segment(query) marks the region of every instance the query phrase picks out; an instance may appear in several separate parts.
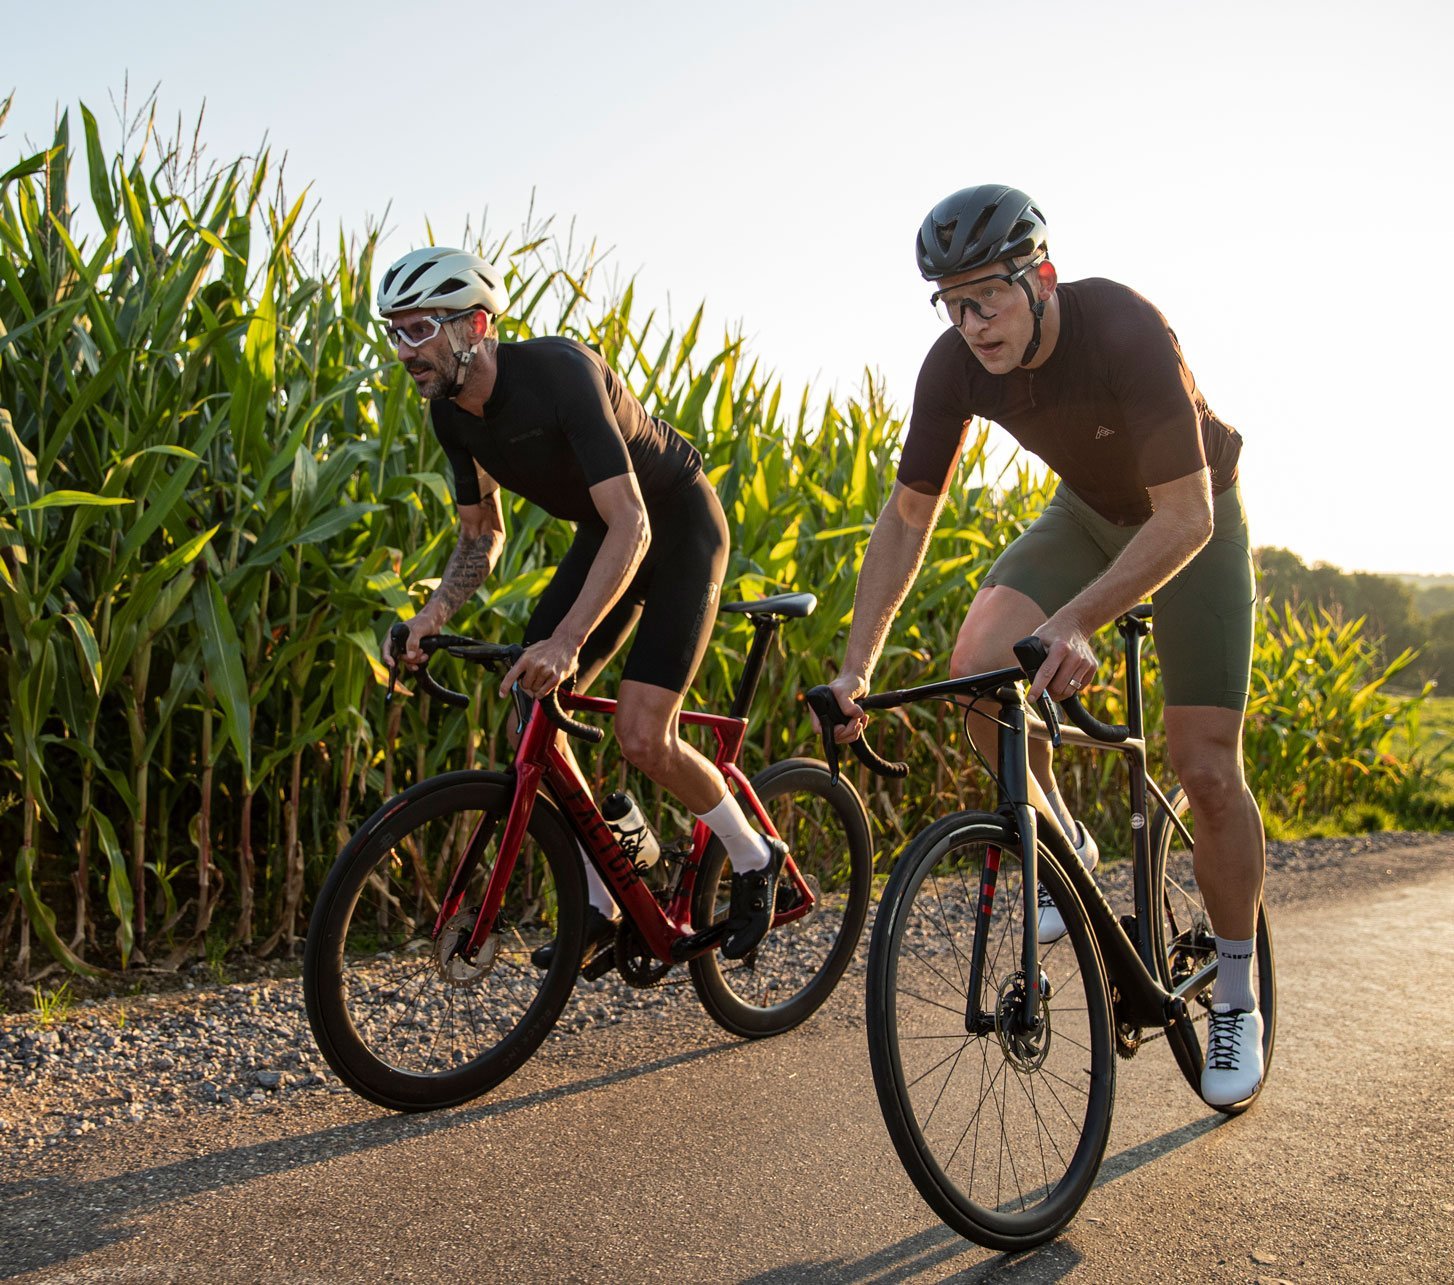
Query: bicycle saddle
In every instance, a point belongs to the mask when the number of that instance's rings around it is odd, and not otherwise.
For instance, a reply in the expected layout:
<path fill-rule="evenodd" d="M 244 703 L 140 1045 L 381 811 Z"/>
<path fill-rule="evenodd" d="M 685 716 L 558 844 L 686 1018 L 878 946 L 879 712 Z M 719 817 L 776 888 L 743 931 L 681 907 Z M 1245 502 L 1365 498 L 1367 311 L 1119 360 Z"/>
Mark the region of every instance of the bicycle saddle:
<path fill-rule="evenodd" d="M 776 595 L 752 601 L 740 601 L 721 604 L 719 611 L 731 613 L 769 614 L 784 618 L 797 618 L 807 616 L 815 610 L 817 603 L 816 595 L 805 592 Z"/>

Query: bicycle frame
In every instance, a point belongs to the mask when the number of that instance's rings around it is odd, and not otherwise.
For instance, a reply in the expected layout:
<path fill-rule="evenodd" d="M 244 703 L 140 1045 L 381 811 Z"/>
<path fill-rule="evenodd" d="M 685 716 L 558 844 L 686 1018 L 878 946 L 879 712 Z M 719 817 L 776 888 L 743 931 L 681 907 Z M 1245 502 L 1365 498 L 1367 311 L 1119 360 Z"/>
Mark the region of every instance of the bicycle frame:
<path fill-rule="evenodd" d="M 1022 689 L 1026 672 L 1017 666 L 859 698 L 862 709 L 890 709 L 916 700 L 940 697 L 989 697 L 998 702 L 998 749 L 999 811 L 1019 841 L 1026 926 L 1037 924 L 1038 844 L 1050 848 L 1086 911 L 1108 976 L 1119 994 L 1118 1017 L 1138 1026 L 1175 1029 L 1185 1024 L 1185 1038 L 1194 1047 L 1187 1001 L 1209 985 L 1216 973 L 1215 961 L 1168 992 L 1160 982 L 1151 936 L 1151 854 L 1146 807 L 1149 792 L 1189 846 L 1192 838 L 1162 791 L 1147 774 L 1140 659 L 1142 638 L 1149 632 L 1149 610 L 1138 609 L 1118 619 L 1127 664 L 1127 735 L 1116 741 L 1099 738 L 1072 724 L 1051 726 L 1027 712 Z M 1041 826 L 1027 749 L 1031 738 L 1126 755 L 1130 777 L 1137 941 L 1133 943 L 1092 877 L 1081 864 L 1057 822 Z M 999 873 L 996 853 L 986 861 L 978 902 L 965 1017 L 966 1031 L 977 1035 L 995 1029 L 996 1013 L 983 1005 L 986 942 Z M 1017 1020 L 1022 1032 L 1033 1035 L 1041 1028 L 1039 946 L 1034 930 L 1024 933 L 1021 963 L 1025 986 Z M 1181 1039 L 1172 1040 L 1178 1059 L 1185 1057 Z"/>
<path fill-rule="evenodd" d="M 1158 785 L 1148 776 L 1140 663 L 1141 640 L 1149 630 L 1144 618 L 1128 615 L 1117 622 L 1124 641 L 1127 670 L 1127 725 L 1131 735 L 1114 744 L 1092 736 L 1071 724 L 1053 729 L 1039 718 L 1028 718 L 1017 683 L 995 690 L 1000 703 L 999 772 L 1002 811 L 1010 814 L 1020 837 L 1027 927 L 1037 923 L 1036 897 L 1038 841 L 1052 850 L 1084 908 L 1097 941 L 1108 979 L 1119 993 L 1118 1016 L 1137 1026 L 1173 1028 L 1191 1021 L 1186 1001 L 1210 984 L 1217 970 L 1213 962 L 1169 992 L 1160 982 L 1150 932 L 1152 906 L 1150 828 L 1146 808 L 1149 791 L 1189 846 L 1192 838 Z M 1127 759 L 1133 840 L 1133 881 L 1138 941 L 1133 943 L 1094 879 L 1077 858 L 1058 825 L 1039 826 L 1037 811 L 1030 800 L 1029 740 L 1052 740 L 1082 748 L 1120 753 Z M 971 965 L 966 1030 L 976 1034 L 994 1027 L 994 1013 L 983 1008 L 983 931 L 992 912 L 996 871 L 987 868 L 981 893 Z M 1026 928 L 1021 961 L 1026 982 L 1022 1021 L 1030 1032 L 1038 1029 L 1039 970 L 1037 934 Z"/>
<path fill-rule="evenodd" d="M 726 933 L 725 924 L 694 932 L 690 911 L 697 878 L 712 833 L 700 820 L 693 827 L 691 852 L 681 862 L 664 908 L 659 903 L 611 832 L 575 762 L 558 744 L 558 731 L 541 705 L 517 694 L 520 735 L 514 762 L 516 785 L 495 862 L 471 936 L 461 953 L 473 960 L 491 936 L 540 790 L 545 787 L 561 806 L 590 859 L 652 954 L 663 963 L 681 962 L 716 948 Z M 747 727 L 746 712 L 756 688 L 777 621 L 769 616 L 752 616 L 757 630 L 729 716 L 683 711 L 678 714 L 678 724 L 707 727 L 716 735 L 714 764 L 769 837 L 781 838 L 737 762 Z M 469 879 L 493 830 L 494 818 L 482 817 L 459 860 L 434 925 L 435 939 L 461 907 Z M 808 915 L 816 903 L 811 889 L 789 854 L 781 874 L 800 894 L 791 909 L 773 915 L 773 928 Z M 559 705 L 566 710 L 614 716 L 616 700 L 561 692 Z"/>

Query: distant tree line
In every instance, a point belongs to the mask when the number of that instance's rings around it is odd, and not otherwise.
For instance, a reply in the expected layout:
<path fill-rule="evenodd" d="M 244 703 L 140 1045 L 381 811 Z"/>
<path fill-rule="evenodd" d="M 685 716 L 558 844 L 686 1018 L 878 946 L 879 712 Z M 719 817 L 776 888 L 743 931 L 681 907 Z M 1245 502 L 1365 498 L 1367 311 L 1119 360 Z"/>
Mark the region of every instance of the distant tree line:
<path fill-rule="evenodd" d="M 1279 608 L 1289 604 L 1309 604 L 1323 608 L 1346 620 L 1365 618 L 1367 635 L 1377 639 L 1387 661 L 1410 649 L 1419 655 L 1405 673 L 1420 681 L 1435 680 L 1454 690 L 1454 579 L 1430 579 L 1412 584 L 1398 577 L 1359 572 L 1349 573 L 1322 562 L 1309 567 L 1295 554 L 1283 548 L 1266 547 L 1255 550 L 1261 596 Z"/>

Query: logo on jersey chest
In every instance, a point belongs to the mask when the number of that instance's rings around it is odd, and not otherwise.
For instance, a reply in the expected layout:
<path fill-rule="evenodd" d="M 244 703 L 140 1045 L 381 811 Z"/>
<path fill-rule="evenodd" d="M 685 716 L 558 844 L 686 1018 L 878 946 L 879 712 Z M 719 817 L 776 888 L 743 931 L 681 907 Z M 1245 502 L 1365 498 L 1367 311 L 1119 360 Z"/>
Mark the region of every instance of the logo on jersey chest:
<path fill-rule="evenodd" d="M 1114 435 L 1115 430 L 1103 425 L 1098 427 L 1095 433 L 1095 440 L 1100 440 Z"/>

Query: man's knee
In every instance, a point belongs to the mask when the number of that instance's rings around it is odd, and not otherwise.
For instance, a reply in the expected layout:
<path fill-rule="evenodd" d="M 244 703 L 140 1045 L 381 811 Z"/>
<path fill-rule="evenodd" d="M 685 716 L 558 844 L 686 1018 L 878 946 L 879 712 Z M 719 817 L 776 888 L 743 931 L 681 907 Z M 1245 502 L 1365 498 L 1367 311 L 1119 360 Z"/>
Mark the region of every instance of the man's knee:
<path fill-rule="evenodd" d="M 974 599 L 957 636 L 950 662 L 951 676 L 959 677 L 1013 664 L 1013 644 L 1034 630 L 1045 618 L 1045 614 L 1028 596 L 1006 586 L 997 585 L 984 590 Z"/>
<path fill-rule="evenodd" d="M 632 766 L 649 776 L 669 763 L 673 752 L 673 746 L 665 728 L 646 721 L 629 719 L 623 723 L 618 718 L 617 741 L 623 755 Z"/>
<path fill-rule="evenodd" d="M 1224 756 L 1194 755 L 1177 769 L 1177 776 L 1191 803 L 1193 814 L 1207 820 L 1243 804 L 1246 798 L 1246 785 L 1239 763 Z"/>

